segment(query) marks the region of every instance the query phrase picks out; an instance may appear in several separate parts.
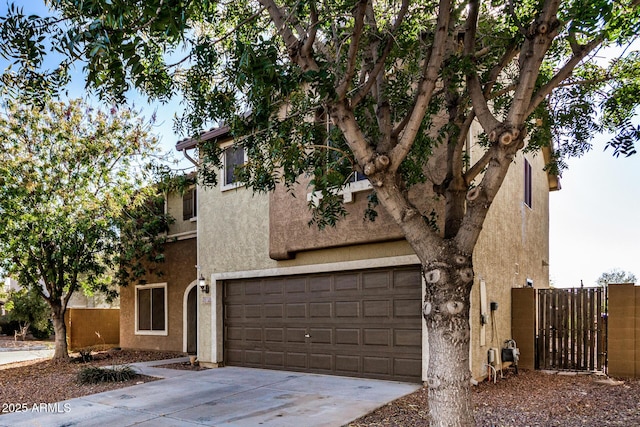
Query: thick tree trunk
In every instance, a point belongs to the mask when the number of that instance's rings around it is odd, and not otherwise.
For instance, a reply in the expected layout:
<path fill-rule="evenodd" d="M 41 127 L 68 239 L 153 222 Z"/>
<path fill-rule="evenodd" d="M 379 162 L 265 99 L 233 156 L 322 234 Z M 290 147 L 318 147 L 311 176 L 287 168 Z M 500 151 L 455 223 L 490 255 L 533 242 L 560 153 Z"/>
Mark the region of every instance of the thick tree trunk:
<path fill-rule="evenodd" d="M 452 427 L 457 426 L 474 426 L 474 421 L 470 397 L 470 376 L 469 356 L 470 326 L 469 322 L 470 304 L 470 293 L 473 282 L 473 272 L 466 257 L 457 257 L 458 262 L 446 263 L 440 262 L 431 264 L 425 267 L 426 293 L 423 311 L 427 326 L 429 349 L 429 362 L 427 379 L 431 425 Z"/>
<path fill-rule="evenodd" d="M 69 359 L 67 342 L 66 325 L 64 321 L 64 314 L 65 310 L 59 305 L 55 305 L 51 307 L 52 311 L 52 318 L 55 336 L 55 348 L 53 358 L 54 361 L 68 361 Z"/>

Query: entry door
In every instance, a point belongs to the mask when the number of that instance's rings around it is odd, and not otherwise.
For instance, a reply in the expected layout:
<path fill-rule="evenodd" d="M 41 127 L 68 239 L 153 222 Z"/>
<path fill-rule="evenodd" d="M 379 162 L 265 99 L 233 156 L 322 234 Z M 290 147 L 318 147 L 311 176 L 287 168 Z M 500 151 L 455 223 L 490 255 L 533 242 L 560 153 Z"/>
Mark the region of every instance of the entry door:
<path fill-rule="evenodd" d="M 187 299 L 187 322 L 186 326 L 187 330 L 187 354 L 197 354 L 197 317 L 198 319 L 197 310 L 197 286 L 193 286 L 189 292 Z"/>

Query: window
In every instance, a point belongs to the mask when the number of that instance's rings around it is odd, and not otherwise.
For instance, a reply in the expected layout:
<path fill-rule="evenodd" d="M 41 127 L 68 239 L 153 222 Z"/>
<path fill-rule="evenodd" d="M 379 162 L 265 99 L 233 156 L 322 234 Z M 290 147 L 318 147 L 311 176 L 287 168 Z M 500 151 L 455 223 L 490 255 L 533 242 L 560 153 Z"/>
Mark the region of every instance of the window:
<path fill-rule="evenodd" d="M 195 220 L 197 217 L 197 192 L 195 187 L 186 191 L 183 196 L 183 220 Z"/>
<path fill-rule="evenodd" d="M 223 166 L 222 171 L 222 190 L 236 188 L 242 184 L 237 180 L 236 173 L 236 168 L 245 164 L 246 160 L 245 151 L 243 147 L 235 145 L 230 145 L 224 149 L 222 162 Z"/>
<path fill-rule="evenodd" d="M 524 203 L 530 208 L 532 208 L 532 170 L 531 165 L 526 158 L 524 161 Z"/>
<path fill-rule="evenodd" d="M 366 176 L 358 171 L 354 171 L 348 178 L 346 185 L 339 191 L 336 194 L 343 196 L 343 203 L 351 203 L 354 201 L 353 196 L 354 193 L 370 190 L 372 187 Z M 307 201 L 313 201 L 315 204 L 322 196 L 320 192 L 307 193 Z M 338 159 L 340 156 L 335 150 L 327 149 L 327 162 Z M 332 124 L 327 124 L 327 133 L 330 134 L 336 130 L 336 127 Z M 330 147 L 335 146 L 330 136 L 326 141 L 326 145 Z"/>
<path fill-rule="evenodd" d="M 141 285 L 136 286 L 136 334 L 145 335 L 167 335 L 167 311 L 166 300 L 167 286 L 164 282 L 163 284 Z"/>

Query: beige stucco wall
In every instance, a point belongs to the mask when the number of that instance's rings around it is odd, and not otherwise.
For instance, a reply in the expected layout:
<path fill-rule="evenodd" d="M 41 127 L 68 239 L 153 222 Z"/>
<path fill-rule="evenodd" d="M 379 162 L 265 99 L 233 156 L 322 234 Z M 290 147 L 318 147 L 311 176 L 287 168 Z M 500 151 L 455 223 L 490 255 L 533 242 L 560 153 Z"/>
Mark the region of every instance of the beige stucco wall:
<path fill-rule="evenodd" d="M 545 163 L 541 155 L 525 154 L 533 168 L 533 208 L 524 205 L 524 176 L 523 155 L 519 153 L 490 211 L 474 255 L 476 278 L 472 296 L 471 318 L 472 328 L 471 355 L 472 373 L 475 378 L 485 377 L 487 351 L 489 347 L 502 347 L 504 340 L 511 338 L 511 288 L 524 286 L 527 278 L 532 279 L 535 287 L 548 287 L 548 181 L 543 168 Z M 307 266 L 363 260 L 381 260 L 414 254 L 406 241 L 401 241 L 356 245 L 298 252 L 293 260 L 275 261 L 269 257 L 269 195 L 253 193 L 243 187 L 223 192 L 218 188 L 200 189 L 198 210 L 199 264 L 212 285 L 212 294 L 200 296 L 199 325 L 199 357 L 201 361 L 222 362 L 222 277 L 231 272 L 253 274 L 257 271 L 279 274 L 284 269 Z M 498 302 L 498 309 L 495 314 L 495 326 L 490 322 L 484 329 L 486 341 L 484 346 L 480 346 L 479 280 L 486 282 L 488 302 Z M 429 359 L 425 351 L 424 364 Z"/>
<path fill-rule="evenodd" d="M 511 288 L 525 287 L 527 278 L 533 280 L 534 287 L 545 288 L 549 286 L 548 272 L 549 250 L 548 236 L 549 230 L 549 213 L 548 180 L 543 170 L 545 163 L 542 155 L 525 154 L 519 153 L 509 171 L 504 183 L 492 205 L 474 252 L 474 267 L 476 276 L 472 293 L 471 321 L 472 325 L 472 340 L 471 347 L 472 375 L 476 378 L 483 378 L 486 374 L 487 351 L 491 347 L 502 348 L 505 340 L 512 338 L 511 333 Z M 480 337 L 483 332 L 480 323 L 480 280 L 485 280 L 487 303 L 498 302 L 498 308 L 492 316 L 488 308 L 489 323 L 485 325 L 484 332 L 486 341 L 485 345 L 480 345 Z M 528 159 L 532 167 L 532 209 L 524 204 L 524 156 Z"/>
<path fill-rule="evenodd" d="M 198 263 L 212 286 L 210 295 L 200 294 L 199 327 L 199 347 L 198 356 L 201 361 L 213 363 L 222 362 L 222 289 L 221 282 L 215 282 L 216 276 L 236 272 L 246 272 L 250 275 L 257 271 L 285 269 L 302 266 L 394 257 L 414 254 L 407 241 L 368 244 L 327 249 L 298 253 L 294 259 L 283 261 L 275 261 L 269 257 L 269 194 L 254 194 L 243 186 L 232 190 L 222 191 L 218 188 L 199 189 L 199 214 L 198 228 L 199 244 Z"/>
<path fill-rule="evenodd" d="M 168 315 L 167 335 L 153 335 L 135 334 L 135 283 L 120 288 L 120 346 L 124 348 L 143 349 L 184 352 L 184 303 L 186 291 L 192 287 L 196 280 L 196 253 L 197 247 L 195 238 L 167 243 L 165 250 L 165 256 L 167 261 L 159 266 L 156 274 L 148 273 L 145 278 L 147 284 L 162 283 L 167 283 L 167 292 L 166 307 Z"/>
<path fill-rule="evenodd" d="M 171 236 L 180 235 L 191 232 L 195 233 L 197 229 L 197 223 L 195 218 L 186 220 L 183 219 L 183 202 L 182 195 L 174 192 L 169 194 L 166 198 L 166 212 L 176 221 L 170 225 L 168 234 Z"/>

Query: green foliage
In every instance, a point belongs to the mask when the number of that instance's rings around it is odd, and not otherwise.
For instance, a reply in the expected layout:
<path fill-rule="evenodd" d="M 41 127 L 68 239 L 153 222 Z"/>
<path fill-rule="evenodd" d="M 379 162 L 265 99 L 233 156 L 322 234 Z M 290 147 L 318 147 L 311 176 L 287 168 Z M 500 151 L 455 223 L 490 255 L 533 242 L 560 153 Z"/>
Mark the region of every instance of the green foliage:
<path fill-rule="evenodd" d="M 67 102 L 49 102 L 42 109 L 11 101 L 6 103 L 0 119 L 0 211 L 3 219 L 0 223 L 0 264 L 2 269 L 19 278 L 19 282 L 44 299 L 59 318 L 73 293 L 79 291 L 87 293 L 100 292 L 109 297 L 117 296 L 116 285 L 125 285 L 142 274 L 142 261 L 160 262 L 163 238 L 158 234 L 166 229 L 168 218 L 158 210 L 159 200 L 156 189 L 149 185 L 150 164 L 157 140 L 148 134 L 148 128 L 131 110 L 114 108 L 102 112 L 78 100 Z"/>
<path fill-rule="evenodd" d="M 49 306 L 36 290 L 29 288 L 21 288 L 23 289 L 11 291 L 5 307 L 8 311 L 7 316 L 10 321 L 15 321 L 24 324 L 28 323 L 32 332 L 36 334 L 40 332 L 47 337 L 53 332 L 51 322 L 51 312 Z"/>
<path fill-rule="evenodd" d="M 77 381 L 81 384 L 96 384 L 106 382 L 121 382 L 128 381 L 137 377 L 138 373 L 134 369 L 129 366 L 115 366 L 111 368 L 105 368 L 89 366 L 81 369 L 77 376 Z"/>
<path fill-rule="evenodd" d="M 627 272 L 617 268 L 615 268 L 603 273 L 602 273 L 596 282 L 598 286 L 606 287 L 610 284 L 618 284 L 629 283 L 636 284 L 637 280 L 636 276 L 632 272 Z"/>

